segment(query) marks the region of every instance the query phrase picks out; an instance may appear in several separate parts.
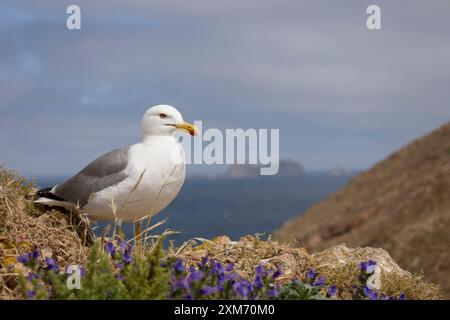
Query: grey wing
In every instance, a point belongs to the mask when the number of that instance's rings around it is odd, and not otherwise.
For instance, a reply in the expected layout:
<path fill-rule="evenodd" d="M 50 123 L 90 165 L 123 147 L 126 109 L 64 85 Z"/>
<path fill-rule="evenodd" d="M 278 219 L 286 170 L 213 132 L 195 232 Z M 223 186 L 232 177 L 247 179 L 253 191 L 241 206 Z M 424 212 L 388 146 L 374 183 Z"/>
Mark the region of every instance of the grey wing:
<path fill-rule="evenodd" d="M 54 188 L 53 193 L 67 201 L 84 206 L 88 201 L 91 194 L 103 189 L 117 184 L 127 177 L 126 173 L 124 171 L 128 163 L 128 149 L 116 149 L 96 159 L 88 165 L 77 174 Z"/>

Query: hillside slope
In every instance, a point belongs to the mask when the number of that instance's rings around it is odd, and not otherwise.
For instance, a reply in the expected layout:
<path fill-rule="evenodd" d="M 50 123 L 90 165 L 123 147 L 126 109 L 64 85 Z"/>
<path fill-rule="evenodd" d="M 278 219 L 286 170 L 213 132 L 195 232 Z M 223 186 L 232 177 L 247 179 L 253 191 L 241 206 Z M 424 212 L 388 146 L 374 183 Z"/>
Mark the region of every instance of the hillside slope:
<path fill-rule="evenodd" d="M 408 145 L 367 171 L 355 177 L 343 188 L 322 202 L 312 207 L 304 214 L 286 223 L 274 236 L 277 240 L 297 239 L 300 245 L 315 251 L 340 243 L 346 243 L 349 247 L 360 246 L 382 247 L 388 251 L 400 266 L 414 272 L 424 272 L 427 279 L 440 284 L 446 296 L 450 298 L 450 122 L 435 131 Z"/>

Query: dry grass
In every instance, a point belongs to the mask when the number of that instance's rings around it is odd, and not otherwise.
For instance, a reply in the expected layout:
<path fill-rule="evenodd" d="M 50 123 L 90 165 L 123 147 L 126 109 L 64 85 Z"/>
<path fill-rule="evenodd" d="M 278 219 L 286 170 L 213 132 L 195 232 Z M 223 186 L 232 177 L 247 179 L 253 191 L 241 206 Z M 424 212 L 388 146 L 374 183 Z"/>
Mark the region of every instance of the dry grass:
<path fill-rule="evenodd" d="M 271 269 L 279 269 L 284 273 L 279 281 L 288 281 L 295 277 L 303 277 L 307 270 L 312 266 L 310 257 L 304 249 L 298 248 L 292 248 L 286 245 L 281 245 L 273 241 L 261 241 L 258 236 L 249 236 L 243 237 L 238 241 L 231 241 L 227 236 L 221 236 L 197 246 L 187 245 L 180 250 L 169 251 L 169 255 L 177 255 L 181 257 L 189 263 L 195 263 L 200 261 L 202 257 L 209 256 L 224 264 L 233 263 L 238 274 L 249 279 L 254 276 L 255 268 L 258 264 L 263 264 Z"/>
<path fill-rule="evenodd" d="M 68 217 L 63 216 L 61 212 L 51 212 L 43 217 L 38 217 L 38 212 L 34 207 L 32 201 L 26 199 L 33 191 L 33 185 L 26 182 L 15 173 L 0 168 L 0 299 L 12 299 L 21 297 L 17 283 L 17 272 L 21 272 L 21 266 L 16 263 L 16 257 L 21 253 L 26 253 L 35 247 L 40 247 L 44 256 L 53 256 L 62 267 L 71 264 L 84 264 L 86 260 L 88 249 L 80 238 L 75 227 L 71 224 Z"/>

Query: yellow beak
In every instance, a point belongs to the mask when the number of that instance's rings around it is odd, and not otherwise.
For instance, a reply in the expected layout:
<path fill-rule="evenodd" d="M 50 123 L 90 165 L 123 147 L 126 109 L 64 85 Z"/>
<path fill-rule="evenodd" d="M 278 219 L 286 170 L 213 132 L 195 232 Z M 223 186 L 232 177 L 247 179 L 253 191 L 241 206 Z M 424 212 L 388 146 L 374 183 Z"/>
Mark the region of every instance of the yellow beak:
<path fill-rule="evenodd" d="M 192 124 L 186 122 L 182 124 L 174 124 L 173 126 L 177 128 L 178 129 L 183 130 L 187 132 L 192 136 L 194 136 L 198 135 L 198 129 Z"/>

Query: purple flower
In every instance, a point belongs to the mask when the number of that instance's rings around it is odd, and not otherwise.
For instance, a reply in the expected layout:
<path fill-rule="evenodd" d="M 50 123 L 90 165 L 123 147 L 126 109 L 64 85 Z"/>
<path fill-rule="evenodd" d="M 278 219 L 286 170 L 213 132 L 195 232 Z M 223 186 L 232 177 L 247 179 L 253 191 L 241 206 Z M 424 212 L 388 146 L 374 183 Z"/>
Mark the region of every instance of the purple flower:
<path fill-rule="evenodd" d="M 277 277 L 281 276 L 282 272 L 278 269 L 273 273 L 272 278 L 274 279 L 279 278 Z"/>
<path fill-rule="evenodd" d="M 189 294 L 184 296 L 184 300 L 194 300 L 193 296 Z"/>
<path fill-rule="evenodd" d="M 30 255 L 28 254 L 21 254 L 17 257 L 17 261 L 23 264 L 28 264 L 26 263 L 30 262 Z"/>
<path fill-rule="evenodd" d="M 406 294 L 402 292 L 401 294 L 400 292 L 399 299 L 402 300 L 407 300 L 407 298 Z"/>
<path fill-rule="evenodd" d="M 247 280 L 245 279 L 235 283 L 235 290 L 237 294 L 241 295 L 243 299 L 247 299 L 249 291 L 249 284 Z"/>
<path fill-rule="evenodd" d="M 222 272 L 218 274 L 218 279 L 217 277 L 218 283 L 218 284 L 221 288 L 222 287 L 224 282 L 226 281 L 227 277 L 227 275 L 223 272 Z"/>
<path fill-rule="evenodd" d="M 33 250 L 31 254 L 32 258 L 34 261 L 38 261 L 40 256 L 40 252 L 37 248 Z"/>
<path fill-rule="evenodd" d="M 227 275 L 228 280 L 233 282 L 234 281 L 238 278 L 238 274 L 235 272 L 230 273 L 228 276 Z"/>
<path fill-rule="evenodd" d="M 368 268 L 370 266 L 374 266 L 378 263 L 377 262 L 373 260 L 369 260 L 367 263 Z"/>
<path fill-rule="evenodd" d="M 123 238 L 120 243 L 120 247 L 122 252 L 123 252 L 127 251 L 128 247 L 128 244 L 127 243 Z"/>
<path fill-rule="evenodd" d="M 227 273 L 228 272 L 231 272 L 233 270 L 234 266 L 232 263 L 229 263 L 226 268 Z"/>
<path fill-rule="evenodd" d="M 192 264 L 189 268 L 189 272 L 191 273 L 195 272 L 196 269 Z"/>
<path fill-rule="evenodd" d="M 363 290 L 364 291 L 364 295 L 370 300 L 378 300 L 379 296 L 377 291 L 375 290 L 369 289 L 366 285 Z"/>
<path fill-rule="evenodd" d="M 117 269 L 122 270 L 125 268 L 125 264 L 122 262 L 118 263 L 117 262 L 116 267 Z"/>
<path fill-rule="evenodd" d="M 179 287 L 184 289 L 185 290 L 189 290 L 189 284 L 188 279 L 183 277 L 184 278 L 179 279 L 178 281 L 178 285 Z"/>
<path fill-rule="evenodd" d="M 316 281 L 314 285 L 317 286 L 323 286 L 325 283 L 325 279 L 321 276 L 320 276 L 317 281 Z"/>
<path fill-rule="evenodd" d="M 378 300 L 379 298 L 379 293 L 377 291 L 373 291 L 371 297 L 370 295 L 369 299 L 374 300 Z"/>
<path fill-rule="evenodd" d="M 181 273 L 185 271 L 185 268 L 182 260 L 181 259 L 177 259 L 173 267 L 176 272 Z"/>
<path fill-rule="evenodd" d="M 220 262 L 213 264 L 211 270 L 211 274 L 218 274 L 220 275 L 224 273 L 224 270 L 222 265 Z"/>
<path fill-rule="evenodd" d="M 122 258 L 123 262 L 128 263 L 132 262 L 133 259 L 130 253 L 129 254 L 129 250 L 126 250 L 123 254 Z"/>
<path fill-rule="evenodd" d="M 59 273 L 60 270 L 59 267 L 56 262 L 54 258 L 48 257 L 46 257 L 45 260 L 45 262 L 47 270 L 52 271 L 56 272 L 54 273 Z"/>
<path fill-rule="evenodd" d="M 360 270 L 364 272 L 367 270 L 368 264 L 367 262 L 361 262 L 359 265 Z"/>
<path fill-rule="evenodd" d="M 174 291 L 178 289 L 177 282 L 177 281 L 176 277 L 172 274 L 170 276 L 170 280 L 172 284 L 172 291 Z"/>
<path fill-rule="evenodd" d="M 329 295 L 331 296 L 335 296 L 337 293 L 337 289 L 336 285 L 331 285 L 327 288 L 329 289 L 327 290 Z"/>
<path fill-rule="evenodd" d="M 120 273 L 116 275 L 116 279 L 123 281 L 125 281 L 126 278 L 125 277 L 122 273 Z"/>
<path fill-rule="evenodd" d="M 264 272 L 264 267 L 262 265 L 258 265 L 255 270 L 256 271 L 256 275 L 258 276 L 262 276 Z"/>
<path fill-rule="evenodd" d="M 204 257 L 203 257 L 201 261 L 199 266 L 202 267 L 203 267 L 207 264 L 208 260 L 208 257 L 206 256 Z"/>
<path fill-rule="evenodd" d="M 375 270 L 376 265 L 377 265 L 376 261 L 372 260 L 370 260 L 366 262 L 366 268 L 365 272 L 369 274 L 373 273 Z"/>
<path fill-rule="evenodd" d="M 316 272 L 315 272 L 311 269 L 309 269 L 306 274 L 306 277 L 309 279 L 314 279 L 316 276 Z"/>
<path fill-rule="evenodd" d="M 218 284 L 217 282 L 217 287 L 218 291 L 223 291 L 225 289 L 224 284 L 226 281 L 226 277 L 223 277 L 223 279 L 219 279 Z"/>
<path fill-rule="evenodd" d="M 253 283 L 254 286 L 259 289 L 263 287 L 264 283 L 263 282 L 262 276 L 258 275 L 257 275 L 254 280 Z"/>
<path fill-rule="evenodd" d="M 33 290 L 28 290 L 27 293 L 27 298 L 30 299 L 34 298 L 36 294 L 37 293 Z"/>
<path fill-rule="evenodd" d="M 116 251 L 113 243 L 111 242 L 113 241 L 109 241 L 105 243 L 105 250 L 108 254 L 113 255 L 114 255 Z"/>
<path fill-rule="evenodd" d="M 277 297 L 279 293 L 279 289 L 277 285 L 274 285 L 273 287 L 268 290 L 267 295 L 272 298 L 273 298 Z"/>
<path fill-rule="evenodd" d="M 204 286 L 200 289 L 199 293 L 202 295 L 209 295 L 213 294 L 217 292 L 217 288 L 215 287 L 208 286 Z"/>
<path fill-rule="evenodd" d="M 244 298 L 242 299 L 247 299 L 249 289 L 248 291 L 248 287 L 244 286 L 241 286 L 239 289 L 239 294 L 242 294 L 240 295 Z"/>
<path fill-rule="evenodd" d="M 31 272 L 29 272 L 27 277 L 29 282 L 32 282 L 34 278 L 35 279 L 38 279 L 39 277 L 39 275 L 35 273 Z"/>
<path fill-rule="evenodd" d="M 189 277 L 189 281 L 194 282 L 201 280 L 204 276 L 203 272 L 199 270 L 194 270 L 194 271 L 190 273 Z"/>
<path fill-rule="evenodd" d="M 212 258 L 210 258 L 209 261 L 209 266 L 212 268 L 214 268 L 216 264 L 216 261 Z"/>

